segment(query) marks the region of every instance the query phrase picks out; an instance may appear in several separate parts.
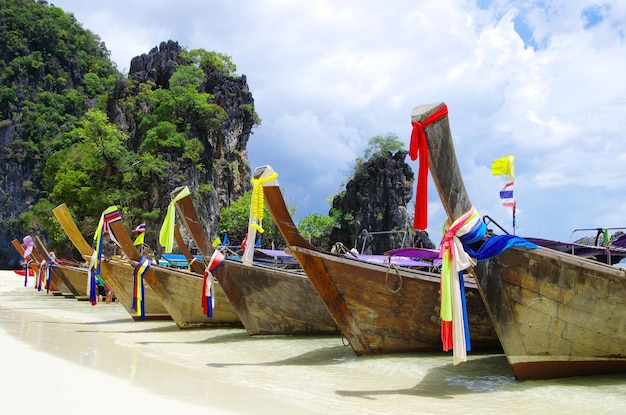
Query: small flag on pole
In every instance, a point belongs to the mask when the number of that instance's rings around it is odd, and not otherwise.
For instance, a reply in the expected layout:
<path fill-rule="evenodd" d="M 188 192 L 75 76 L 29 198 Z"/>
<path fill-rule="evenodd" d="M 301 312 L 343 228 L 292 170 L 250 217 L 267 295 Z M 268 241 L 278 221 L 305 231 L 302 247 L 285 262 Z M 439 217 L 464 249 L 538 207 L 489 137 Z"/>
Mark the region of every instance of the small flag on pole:
<path fill-rule="evenodd" d="M 146 228 L 146 226 L 145 222 L 143 222 L 131 231 L 134 233 L 141 233 L 145 232 Z"/>
<path fill-rule="evenodd" d="M 515 200 L 513 194 L 514 182 L 512 181 L 507 183 L 506 183 L 502 190 L 500 192 L 500 198 L 503 205 L 503 206 L 508 207 L 514 207 L 515 205 Z"/>
<path fill-rule="evenodd" d="M 145 238 L 145 233 L 140 233 L 134 241 L 133 244 L 134 245 L 136 246 L 144 244 Z"/>
<path fill-rule="evenodd" d="M 494 160 L 492 164 L 492 175 L 505 175 L 507 180 L 512 181 L 514 180 L 514 155 L 510 155 Z"/>

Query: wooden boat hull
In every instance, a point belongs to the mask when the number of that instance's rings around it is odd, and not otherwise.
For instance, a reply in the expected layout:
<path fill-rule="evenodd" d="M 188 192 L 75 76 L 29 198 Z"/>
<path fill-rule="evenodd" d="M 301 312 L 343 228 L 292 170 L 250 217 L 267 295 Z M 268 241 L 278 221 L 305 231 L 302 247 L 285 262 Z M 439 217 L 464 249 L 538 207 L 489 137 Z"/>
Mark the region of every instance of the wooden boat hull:
<path fill-rule="evenodd" d="M 614 372 L 626 372 L 626 271 L 591 260 L 545 248 L 534 249 L 512 248 L 497 256 L 470 269 L 476 280 L 513 372 L 518 379 L 541 379 Z M 446 212 L 451 222 L 468 212 L 472 207 L 463 182 L 452 141 L 447 115 L 439 120 L 424 127 L 429 151 L 429 168 Z M 441 109 L 446 104 L 436 103 L 413 108 L 412 122 L 419 123 Z"/>
<path fill-rule="evenodd" d="M 510 365 L 516 377 L 521 380 L 537 379 L 616 372 L 626 372 L 626 318 L 623 313 L 626 308 L 626 272 L 600 263 L 580 267 L 588 261 L 547 249 L 533 250 L 512 249 L 491 260 L 478 264 L 474 271 L 483 292 L 497 328 Z"/>
<path fill-rule="evenodd" d="M 186 328 L 229 324 L 230 325 L 240 323 L 237 315 L 223 293 L 219 284 L 214 284 L 216 304 L 212 317 L 207 317 L 204 313 L 204 309 L 202 305 L 203 287 L 203 276 L 179 269 L 159 266 L 153 263 L 142 278 L 147 283 L 180 329 Z M 142 256 L 134 245 L 129 233 L 120 219 L 108 223 L 109 230 L 114 236 L 116 241 L 130 259 L 128 264 L 133 269 L 142 260 Z"/>
<path fill-rule="evenodd" d="M 283 269 L 256 264 L 246 265 L 240 262 L 227 259 L 223 265 L 213 273 L 238 315 L 243 325 L 250 335 L 273 334 L 326 334 L 339 333 L 328 311 L 324 306 L 314 288 L 304 275 L 296 271 Z M 212 255 L 213 249 L 201 225 L 190 196 L 186 196 L 176 202 L 176 209 L 206 262 Z"/>
<path fill-rule="evenodd" d="M 88 269 L 64 264 L 58 264 L 53 265 L 53 271 L 58 272 L 63 275 L 64 279 L 67 281 L 68 285 L 72 287 L 72 293 L 76 299 L 81 301 L 88 300 L 87 289 Z"/>
<path fill-rule="evenodd" d="M 299 247 L 293 246 L 292 251 L 307 272 L 308 276 L 333 316 L 343 335 L 348 341 L 357 355 L 369 355 L 414 352 L 434 352 L 442 350 L 441 325 L 439 314 L 439 278 L 437 274 L 430 274 L 402 268 L 387 267 Z M 467 307 L 472 329 L 470 333 L 472 350 L 499 352 L 501 348 L 497 336 L 475 284 L 466 283 Z"/>
<path fill-rule="evenodd" d="M 214 285 L 215 297 L 215 306 L 212 317 L 208 317 L 204 314 L 202 306 L 202 296 L 203 280 L 201 276 L 195 275 L 176 269 L 167 269 L 151 265 L 152 275 L 147 279 L 148 274 L 144 275 L 145 289 L 151 291 L 155 300 L 164 308 L 180 329 L 189 328 L 220 325 L 233 325 L 240 324 L 239 318 L 219 285 Z M 115 275 L 132 273 L 135 265 L 125 261 L 109 261 L 108 264 Z M 127 289 L 132 293 L 133 279 L 128 279 L 130 284 Z M 146 315 L 148 312 L 148 304 L 146 304 Z"/>
<path fill-rule="evenodd" d="M 122 305 L 132 318 L 137 321 L 141 319 L 132 309 L 133 300 L 132 296 L 133 290 L 133 274 L 131 268 L 119 266 L 116 273 L 112 271 L 112 267 L 116 265 L 120 261 L 114 260 L 106 260 L 102 262 L 101 271 L 101 278 L 104 282 L 113 292 L 116 298 Z M 90 261 L 93 254 L 94 250 L 87 242 L 76 225 L 66 205 L 62 204 L 53 209 L 53 213 L 59 222 L 61 226 L 71 241 L 86 261 Z M 169 320 L 172 318 L 152 291 L 151 287 L 145 287 L 145 314 L 146 320 Z"/>
<path fill-rule="evenodd" d="M 214 274 L 224 290 L 230 302 L 236 310 L 249 335 L 291 334 L 295 335 L 328 334 L 338 334 L 339 330 L 311 282 L 304 274 L 260 265 L 247 265 L 235 260 L 227 260 Z"/>
<path fill-rule="evenodd" d="M 300 235 L 286 207 L 280 186 L 269 183 L 264 189 L 266 203 L 279 229 L 310 280 L 333 317 L 342 334 L 348 341 L 357 355 L 371 355 L 393 353 L 441 351 L 443 347 L 439 314 L 439 275 L 400 267 L 389 267 L 318 251 Z M 466 290 L 469 318 L 474 324 L 470 334 L 472 350 L 501 351 L 500 343 L 475 284 L 467 283 Z M 257 178 L 268 173 L 263 166 L 254 174 Z"/>
<path fill-rule="evenodd" d="M 72 295 L 67 287 L 65 287 L 61 281 L 53 273 L 48 291 L 56 296 L 66 296 L 71 297 Z M 38 273 L 40 269 L 42 259 L 38 252 L 37 253 L 34 248 L 32 253 L 25 259 L 33 261 L 30 264 L 30 268 L 34 271 L 34 275 Z M 21 243 L 16 239 L 12 240 L 12 244 L 19 254 L 24 257 L 25 250 Z"/>

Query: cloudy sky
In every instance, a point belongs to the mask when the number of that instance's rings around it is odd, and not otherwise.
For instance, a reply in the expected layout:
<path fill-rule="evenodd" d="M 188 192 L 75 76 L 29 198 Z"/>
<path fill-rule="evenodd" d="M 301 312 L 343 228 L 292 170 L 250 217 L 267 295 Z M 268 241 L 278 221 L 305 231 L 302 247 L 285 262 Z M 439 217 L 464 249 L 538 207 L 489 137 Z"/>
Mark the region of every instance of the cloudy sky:
<path fill-rule="evenodd" d="M 248 146 L 251 167 L 270 163 L 278 173 L 288 201 L 297 206 L 296 220 L 310 213 L 329 214 L 329 197 L 339 192 L 356 158 L 362 156 L 371 137 L 394 132 L 408 146 L 411 129 L 410 114 L 414 106 L 441 101 L 447 102 L 455 147 L 470 199 L 481 215 L 488 215 L 511 232 L 512 212 L 500 204 L 499 193 L 506 180 L 490 173 L 492 160 L 508 155 L 515 155 L 515 197 L 517 201 L 516 234 L 569 241 L 575 228 L 626 227 L 626 1 L 559 0 L 547 1 L 518 0 L 397 0 L 391 1 L 355 0 L 332 1 L 242 0 L 155 0 L 109 1 L 59 0 L 49 2 L 73 14 L 81 24 L 102 38 L 121 72 L 127 73 L 131 59 L 152 49 L 162 41 L 173 40 L 188 49 L 201 48 L 230 55 L 239 74 L 246 74 L 263 125 L 255 129 Z M 429 199 L 429 235 L 438 244 L 445 215 L 431 181 Z M 416 172 L 418 165 L 406 158 Z"/>

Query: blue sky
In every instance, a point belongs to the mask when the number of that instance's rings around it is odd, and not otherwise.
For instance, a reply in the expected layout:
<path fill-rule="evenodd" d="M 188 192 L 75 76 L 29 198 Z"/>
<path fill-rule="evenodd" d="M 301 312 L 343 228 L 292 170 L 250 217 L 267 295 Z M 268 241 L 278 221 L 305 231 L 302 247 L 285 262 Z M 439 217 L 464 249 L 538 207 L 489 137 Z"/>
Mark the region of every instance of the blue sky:
<path fill-rule="evenodd" d="M 397 0 L 391 1 L 349 0 L 339 1 L 236 0 L 226 1 L 204 0 L 147 0 L 92 2 L 81 0 L 59 0 L 50 2 L 73 14 L 84 27 L 101 36 L 121 72 L 126 73 L 133 57 L 145 53 L 162 41 L 175 40 L 188 49 L 201 48 L 230 55 L 239 73 L 246 75 L 263 125 L 255 129 L 247 149 L 252 168 L 269 163 L 276 170 L 289 202 L 297 206 L 296 220 L 310 213 L 328 214 L 330 197 L 340 190 L 356 158 L 362 156 L 370 138 L 380 134 L 394 133 L 409 146 L 411 109 L 418 105 L 446 101 L 455 145 L 470 199 L 481 215 L 488 215 L 511 231 L 511 210 L 500 205 L 499 192 L 506 182 L 490 172 L 492 160 L 511 154 L 515 156 L 515 197 L 517 201 L 517 234 L 569 241 L 575 228 L 626 227 L 626 38 L 626 1 L 614 0 L 598 2 L 582 0 L 529 1 Z M 445 215 L 431 181 L 429 200 L 429 233 L 436 244 Z M 407 159 L 416 172 L 418 164 Z"/>

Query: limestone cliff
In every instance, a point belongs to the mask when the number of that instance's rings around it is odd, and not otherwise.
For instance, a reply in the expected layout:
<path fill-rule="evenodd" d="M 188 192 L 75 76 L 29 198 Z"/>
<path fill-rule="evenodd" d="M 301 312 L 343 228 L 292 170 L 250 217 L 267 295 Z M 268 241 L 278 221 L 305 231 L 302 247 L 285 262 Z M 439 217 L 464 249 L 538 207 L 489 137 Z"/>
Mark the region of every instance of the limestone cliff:
<path fill-rule="evenodd" d="M 365 236 L 365 251 L 369 253 L 382 253 L 388 250 L 400 247 L 405 236 L 404 246 L 425 245 L 434 247 L 426 234 L 417 235 L 413 233 L 407 205 L 413 196 L 414 173 L 405 160 L 408 152 L 401 150 L 392 155 L 390 152 L 373 158 L 357 167 L 353 178 L 347 183 L 345 191 L 335 197 L 332 203 L 332 210 L 342 212 L 339 226 L 332 231 L 331 241 L 343 243 L 347 247 L 362 250 Z M 396 233 L 371 234 L 377 232 L 386 232 L 388 231 L 400 231 Z M 425 244 L 420 242 L 420 238 L 426 240 Z"/>

